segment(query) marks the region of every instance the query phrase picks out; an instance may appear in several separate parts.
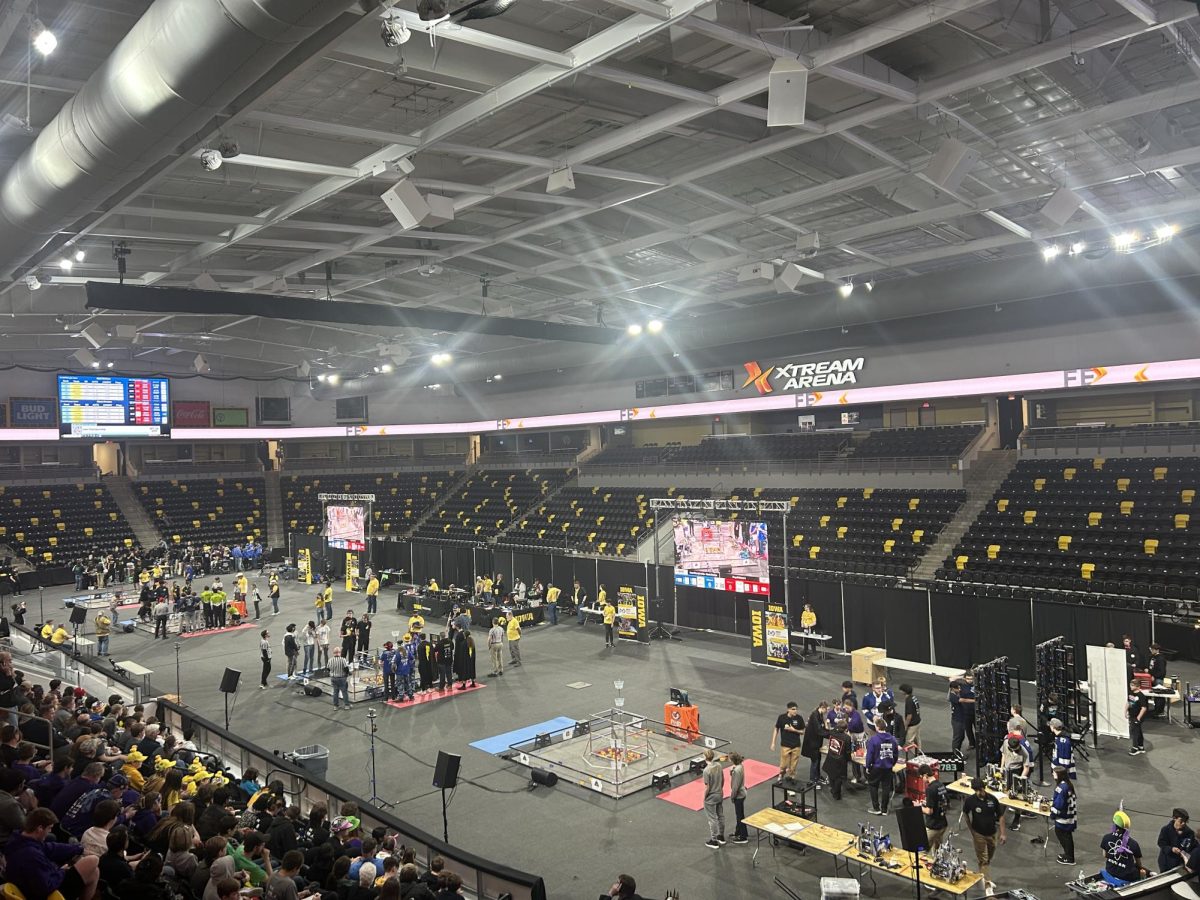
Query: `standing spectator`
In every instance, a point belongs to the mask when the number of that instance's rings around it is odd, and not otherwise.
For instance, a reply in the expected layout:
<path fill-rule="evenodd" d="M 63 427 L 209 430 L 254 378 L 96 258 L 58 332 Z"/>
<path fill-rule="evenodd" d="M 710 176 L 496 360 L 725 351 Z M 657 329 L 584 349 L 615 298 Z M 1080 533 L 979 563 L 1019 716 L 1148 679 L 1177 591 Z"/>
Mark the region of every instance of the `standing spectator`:
<path fill-rule="evenodd" d="M 1195 835 L 1188 823 L 1190 818 L 1186 809 L 1176 808 L 1172 812 L 1172 819 L 1160 830 L 1157 842 L 1159 848 L 1158 871 L 1164 872 L 1181 865 L 1184 861 L 1197 847 Z"/>
<path fill-rule="evenodd" d="M 369 613 L 364 613 L 356 625 L 357 649 L 359 653 L 364 653 L 369 650 L 372 623 Z"/>
<path fill-rule="evenodd" d="M 272 602 L 273 611 L 272 614 L 276 616 L 279 612 L 280 589 L 279 578 L 277 571 L 272 571 L 269 577 L 268 583 L 269 589 L 269 596 Z"/>
<path fill-rule="evenodd" d="M 283 642 L 283 648 L 287 662 L 287 676 L 289 680 L 294 677 L 297 665 L 297 661 L 299 656 L 299 645 L 295 633 L 296 627 L 294 623 L 286 626 Z"/>
<path fill-rule="evenodd" d="M 1073 745 L 1071 737 L 1064 725 L 1063 721 L 1057 718 L 1052 718 L 1049 722 L 1049 728 L 1053 737 L 1053 745 L 1052 762 L 1053 766 L 1064 768 L 1071 779 L 1075 779 L 1077 774 L 1073 756 Z"/>
<path fill-rule="evenodd" d="M 1070 773 L 1064 767 L 1056 767 L 1053 772 L 1055 783 L 1051 806 L 1050 819 L 1055 831 L 1055 835 L 1062 848 L 1062 852 L 1057 858 L 1057 862 L 1064 865 L 1075 865 L 1074 834 L 1076 826 L 1077 799 Z"/>
<path fill-rule="evenodd" d="M 317 642 L 317 627 L 315 621 L 309 620 L 303 632 L 303 659 L 301 671 L 305 675 L 309 674 L 314 670 L 316 646 Z"/>
<path fill-rule="evenodd" d="M 713 749 L 706 749 L 703 754 L 706 764 L 703 771 L 704 799 L 704 807 L 709 827 L 710 837 L 705 846 L 716 850 L 726 842 L 723 808 L 724 774 L 722 764 L 716 759 Z"/>
<path fill-rule="evenodd" d="M 449 690 L 453 684 L 453 640 L 444 632 L 439 632 L 434 648 L 434 653 L 438 674 L 438 690 Z"/>
<path fill-rule="evenodd" d="M 745 800 L 747 793 L 745 785 L 744 759 L 741 754 L 735 752 L 730 754 L 730 793 L 735 813 L 735 829 L 732 841 L 738 844 L 744 844 L 748 842 L 748 830 L 743 820 L 745 816 Z"/>
<path fill-rule="evenodd" d="M 339 697 L 343 700 L 347 710 L 350 704 L 348 692 L 348 678 L 350 670 L 349 661 L 344 658 L 341 648 L 334 648 L 333 655 L 328 664 L 331 679 L 333 695 L 333 705 L 335 710 L 339 709 Z"/>
<path fill-rule="evenodd" d="M 96 615 L 95 620 L 97 643 L 97 653 L 101 656 L 108 656 L 112 623 L 112 619 L 107 610 L 102 610 Z"/>
<path fill-rule="evenodd" d="M 513 667 L 520 667 L 522 664 L 520 649 L 520 644 L 522 633 L 520 620 L 516 614 L 510 614 L 508 618 L 506 627 L 510 658 L 510 662 Z"/>
<path fill-rule="evenodd" d="M 5 849 L 7 864 L 6 873 L 9 880 L 28 898 L 46 897 L 57 890 L 67 900 L 91 900 L 96 894 L 99 880 L 98 857 L 90 856 L 79 858 L 83 851 L 81 844 L 64 844 L 46 840 L 58 819 L 49 809 L 39 808 L 29 812 L 21 833 L 13 836 Z"/>
<path fill-rule="evenodd" d="M 261 630 L 260 650 L 262 666 L 260 681 L 260 690 L 265 690 L 267 686 L 267 680 L 271 671 L 271 661 L 272 651 L 271 649 L 268 629 Z"/>
<path fill-rule="evenodd" d="M 954 751 L 961 752 L 963 743 L 967 733 L 967 722 L 968 712 L 962 696 L 963 686 L 962 682 L 956 680 L 950 683 L 949 688 L 948 700 L 951 710 L 952 739 L 951 744 Z M 973 742 L 968 749 L 973 749 Z"/>
<path fill-rule="evenodd" d="M 1003 804 L 986 790 L 985 784 L 981 778 L 975 777 L 971 783 L 974 793 L 964 800 L 962 813 L 971 834 L 975 851 L 985 885 L 985 896 L 994 895 L 995 885 L 991 878 L 990 869 L 998 845 L 1006 842 Z"/>
<path fill-rule="evenodd" d="M 602 618 L 605 630 L 605 648 L 615 648 L 614 633 L 614 624 L 616 617 L 616 609 L 610 600 L 605 599 L 602 608 Z"/>
<path fill-rule="evenodd" d="M 1145 753 L 1142 723 L 1149 711 L 1149 703 L 1137 680 L 1131 680 L 1127 702 L 1127 714 L 1131 744 L 1129 755 L 1134 756 Z"/>
<path fill-rule="evenodd" d="M 459 628 L 456 632 L 454 643 L 453 656 L 454 673 L 461 682 L 456 689 L 465 690 L 468 686 L 475 687 L 476 666 L 474 641 L 469 631 Z"/>
<path fill-rule="evenodd" d="M 924 784 L 925 792 L 922 808 L 927 835 L 927 850 L 935 853 L 942 843 L 948 826 L 946 814 L 948 806 L 948 796 L 946 788 L 938 779 L 929 764 L 922 764 L 917 771 Z"/>
<path fill-rule="evenodd" d="M 562 591 L 552 583 L 547 588 L 545 596 L 546 613 L 550 625 L 557 625 L 557 601 Z"/>
<path fill-rule="evenodd" d="M 416 646 L 416 657 L 418 677 L 418 691 L 423 694 L 433 691 L 434 671 L 434 649 L 426 634 L 422 633 L 417 635 Z"/>
<path fill-rule="evenodd" d="M 404 700 L 413 701 L 415 688 L 414 683 L 414 673 L 416 666 L 415 655 L 409 643 L 402 642 L 397 655 L 398 700 Z"/>
<path fill-rule="evenodd" d="M 831 798 L 840 802 L 852 751 L 852 742 L 846 730 L 846 720 L 839 715 L 833 722 L 828 738 L 828 745 L 824 765 L 824 771 L 830 788 Z"/>
<path fill-rule="evenodd" d="M 318 666 L 321 668 L 328 668 L 330 664 L 330 627 L 327 621 L 319 619 L 315 630 L 317 654 L 319 659 Z"/>
<path fill-rule="evenodd" d="M 778 716 L 772 732 L 770 748 L 774 752 L 777 737 L 780 743 L 780 771 L 776 781 L 781 783 L 784 779 L 793 780 L 800 755 L 801 743 L 804 730 L 804 721 L 799 714 L 798 706 L 794 701 L 788 703 L 786 711 Z"/>
<path fill-rule="evenodd" d="M 974 672 L 968 669 L 961 677 L 960 701 L 965 714 L 964 726 L 967 740 L 969 744 L 969 749 L 974 749 L 977 743 L 975 731 L 976 709 L 976 696 L 974 684 Z"/>
<path fill-rule="evenodd" d="M 815 784 L 819 783 L 821 779 L 821 752 L 825 734 L 824 722 L 828 709 L 827 701 L 821 701 L 810 715 L 804 731 L 801 749 L 801 755 L 810 760 L 809 780 Z"/>
<path fill-rule="evenodd" d="M 158 597 L 153 607 L 153 613 L 155 624 L 154 638 L 157 639 L 161 636 L 162 639 L 166 640 L 168 636 L 167 631 L 167 626 L 170 608 L 165 596 Z"/>
<path fill-rule="evenodd" d="M 1032 769 L 1033 760 L 1030 752 L 1025 745 L 1023 736 L 1018 732 L 1010 732 L 1001 747 L 1000 765 L 1006 788 L 1011 788 L 1014 777 L 1028 777 Z M 1015 832 L 1020 830 L 1021 814 L 1020 809 L 1014 809 L 1012 822 L 1009 829 Z"/>
<path fill-rule="evenodd" d="M 906 683 L 899 686 L 903 701 L 903 716 L 906 738 L 906 745 L 914 746 L 917 750 L 921 751 L 920 731 L 921 717 L 919 700 L 914 695 L 913 687 Z"/>
<path fill-rule="evenodd" d="M 397 699 L 397 669 L 398 663 L 397 652 L 394 648 L 393 642 L 389 641 L 384 643 L 384 647 L 379 657 L 383 681 L 385 700 Z"/>
<path fill-rule="evenodd" d="M 368 579 L 365 591 L 367 603 L 367 613 L 372 614 L 377 613 L 378 605 L 378 596 L 380 588 L 379 580 L 374 571 L 369 569 L 368 572 Z"/>
<path fill-rule="evenodd" d="M 341 640 L 342 656 L 348 660 L 353 660 L 357 643 L 357 621 L 352 610 L 348 610 L 339 627 L 339 633 Z"/>
<path fill-rule="evenodd" d="M 876 715 L 875 720 L 875 734 L 868 739 L 864 761 L 871 798 L 870 812 L 876 815 L 887 815 L 889 803 L 894 789 L 894 768 L 900 757 L 900 747 L 895 738 L 886 730 L 887 724 L 882 715 Z"/>
<path fill-rule="evenodd" d="M 503 651 L 504 629 L 500 626 L 500 619 L 494 619 L 493 624 L 487 635 L 487 644 L 491 658 L 493 670 L 488 677 L 503 676 Z"/>
<path fill-rule="evenodd" d="M 1141 666 L 1140 654 L 1133 640 L 1132 636 L 1125 633 L 1122 637 L 1122 646 L 1126 659 L 1126 664 L 1129 676 L 1132 680 L 1134 674 Z"/>

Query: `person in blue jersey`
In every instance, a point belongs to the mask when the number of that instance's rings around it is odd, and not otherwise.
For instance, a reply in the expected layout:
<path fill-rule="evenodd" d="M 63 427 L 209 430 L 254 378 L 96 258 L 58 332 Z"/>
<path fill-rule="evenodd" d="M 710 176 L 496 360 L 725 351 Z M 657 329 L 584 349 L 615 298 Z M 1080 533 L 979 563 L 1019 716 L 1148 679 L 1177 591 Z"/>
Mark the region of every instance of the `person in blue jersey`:
<path fill-rule="evenodd" d="M 1053 772 L 1055 784 L 1051 805 L 1050 818 L 1056 837 L 1062 848 L 1062 853 L 1058 855 L 1057 862 L 1064 865 L 1075 865 L 1074 833 L 1076 829 L 1077 800 L 1071 774 L 1064 767 L 1056 767 Z"/>
<path fill-rule="evenodd" d="M 1065 769 L 1073 781 L 1077 776 L 1073 753 L 1073 745 L 1070 733 L 1061 719 L 1054 718 L 1049 721 L 1049 726 L 1053 739 L 1053 747 L 1052 762 L 1053 766 Z"/>

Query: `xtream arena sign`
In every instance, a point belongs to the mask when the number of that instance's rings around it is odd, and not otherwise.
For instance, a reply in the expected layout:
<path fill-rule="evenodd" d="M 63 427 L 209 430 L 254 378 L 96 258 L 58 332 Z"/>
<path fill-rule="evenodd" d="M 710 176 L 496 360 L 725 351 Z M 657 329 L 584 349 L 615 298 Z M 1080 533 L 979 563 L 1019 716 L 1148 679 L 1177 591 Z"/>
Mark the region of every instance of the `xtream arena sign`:
<path fill-rule="evenodd" d="M 761 396 L 772 392 L 776 389 L 783 391 L 801 391 L 830 388 L 857 384 L 856 374 L 863 370 L 865 361 L 862 357 L 803 363 L 791 363 L 762 369 L 757 361 L 743 363 L 748 376 L 742 386 L 743 390 L 753 384 Z"/>

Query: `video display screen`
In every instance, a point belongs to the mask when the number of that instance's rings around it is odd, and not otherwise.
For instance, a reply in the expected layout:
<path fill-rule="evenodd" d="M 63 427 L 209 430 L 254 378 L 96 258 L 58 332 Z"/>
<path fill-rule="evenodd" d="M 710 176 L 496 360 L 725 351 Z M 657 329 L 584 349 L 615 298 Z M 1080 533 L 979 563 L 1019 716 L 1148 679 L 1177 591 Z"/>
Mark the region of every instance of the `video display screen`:
<path fill-rule="evenodd" d="M 680 585 L 760 595 L 769 595 L 769 554 L 767 525 L 763 522 L 700 519 L 676 516 L 673 521 L 675 553 L 675 584 Z"/>
<path fill-rule="evenodd" d="M 95 438 L 118 437 L 169 437 L 171 417 L 168 379 L 148 377 L 140 378 L 99 375 L 58 375 L 58 396 L 60 435 L 64 437 Z"/>
<path fill-rule="evenodd" d="M 365 550 L 365 521 L 366 511 L 363 506 L 329 505 L 326 509 L 326 539 L 331 548 L 360 551 Z"/>

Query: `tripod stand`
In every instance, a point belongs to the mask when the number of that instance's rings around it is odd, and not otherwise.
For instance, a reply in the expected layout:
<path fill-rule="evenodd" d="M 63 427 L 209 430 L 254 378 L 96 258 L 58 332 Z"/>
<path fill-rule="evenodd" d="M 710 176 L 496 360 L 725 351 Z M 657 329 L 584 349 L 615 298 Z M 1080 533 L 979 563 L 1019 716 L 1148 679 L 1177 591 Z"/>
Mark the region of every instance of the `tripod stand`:
<path fill-rule="evenodd" d="M 655 612 L 659 614 L 652 629 L 648 633 L 648 640 L 668 640 L 682 642 L 682 638 L 678 637 L 678 631 L 667 627 L 662 622 L 661 618 L 662 600 L 655 600 L 653 603 Z"/>
<path fill-rule="evenodd" d="M 375 708 L 368 708 L 370 747 L 370 771 L 371 795 L 368 802 L 374 806 L 384 809 L 394 808 L 395 804 L 386 801 L 379 797 L 377 793 L 376 758 L 376 741 L 375 737 L 377 730 L 376 720 L 377 714 Z"/>

